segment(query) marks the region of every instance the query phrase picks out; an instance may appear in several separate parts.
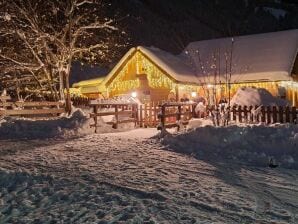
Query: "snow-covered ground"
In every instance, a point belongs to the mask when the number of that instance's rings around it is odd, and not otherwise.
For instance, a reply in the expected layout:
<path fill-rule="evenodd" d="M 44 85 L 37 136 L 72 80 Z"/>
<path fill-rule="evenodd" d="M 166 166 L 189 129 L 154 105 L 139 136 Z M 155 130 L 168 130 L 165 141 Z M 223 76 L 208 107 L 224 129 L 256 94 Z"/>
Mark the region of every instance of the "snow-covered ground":
<path fill-rule="evenodd" d="M 298 170 L 279 167 L 275 169 L 243 163 L 239 163 L 229 159 L 215 160 L 196 157 L 181 153 L 174 152 L 175 148 L 172 144 L 164 145 L 158 138 L 154 137 L 157 133 L 156 129 L 138 129 L 131 131 L 118 133 L 100 134 L 93 134 L 73 139 L 24 140 L 22 141 L 0 140 L 0 223 L 182 223 L 298 223 Z M 170 138 L 178 138 L 174 135 Z"/>

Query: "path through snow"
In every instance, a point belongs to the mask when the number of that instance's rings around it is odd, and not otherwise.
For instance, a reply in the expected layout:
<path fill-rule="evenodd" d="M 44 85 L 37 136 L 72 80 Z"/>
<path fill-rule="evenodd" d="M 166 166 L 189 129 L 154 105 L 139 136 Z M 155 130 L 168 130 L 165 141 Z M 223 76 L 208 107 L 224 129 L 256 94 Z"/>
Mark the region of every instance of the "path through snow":
<path fill-rule="evenodd" d="M 157 140 L 149 138 L 157 133 L 154 129 L 141 129 L 123 133 L 95 134 L 76 139 L 43 141 L 37 140 L 15 142 L 11 141 L 0 141 L 0 223 L 56 223 L 113 223 L 298 223 L 298 170 L 259 168 L 236 164 L 232 164 L 228 161 L 213 163 L 196 159 L 190 156 L 181 154 L 166 150 Z"/>

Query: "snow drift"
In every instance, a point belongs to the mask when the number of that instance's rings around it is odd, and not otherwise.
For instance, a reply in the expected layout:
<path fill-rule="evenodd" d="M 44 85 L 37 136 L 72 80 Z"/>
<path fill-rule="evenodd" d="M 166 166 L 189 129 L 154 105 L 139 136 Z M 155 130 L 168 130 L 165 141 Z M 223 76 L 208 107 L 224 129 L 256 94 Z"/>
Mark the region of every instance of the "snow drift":
<path fill-rule="evenodd" d="M 259 105 L 268 106 L 288 106 L 289 103 L 285 100 L 273 96 L 270 92 L 263 88 L 247 87 L 242 87 L 238 89 L 236 93 L 231 100 L 231 106 L 236 106 L 234 105 L 243 106 L 261 106 Z"/>
<path fill-rule="evenodd" d="M 218 127 L 208 126 L 197 128 L 184 133 L 171 135 L 167 135 L 160 141 L 170 149 L 178 152 L 192 154 L 199 158 L 204 158 L 212 160 L 230 159 L 236 162 L 242 162 L 254 165 L 261 166 L 268 165 L 270 158 L 273 158 L 280 166 L 288 168 L 298 168 L 298 125 L 282 125 L 265 126 L 261 125 L 247 126 L 238 126 Z"/>
<path fill-rule="evenodd" d="M 94 130 L 90 128 L 90 119 L 79 109 L 75 109 L 70 116 L 66 116 L 66 115 L 53 119 L 33 120 L 35 119 L 8 117 L 4 118 L 0 123 L 0 139 L 34 139 L 58 137 L 66 137 L 82 135 L 94 132 Z"/>

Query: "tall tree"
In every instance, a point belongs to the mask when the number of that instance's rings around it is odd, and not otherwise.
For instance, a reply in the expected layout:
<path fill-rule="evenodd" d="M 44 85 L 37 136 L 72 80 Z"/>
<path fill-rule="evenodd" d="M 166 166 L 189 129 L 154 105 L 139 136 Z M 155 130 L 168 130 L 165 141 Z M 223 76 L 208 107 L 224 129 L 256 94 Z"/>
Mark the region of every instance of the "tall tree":
<path fill-rule="evenodd" d="M 1 70 L 0 79 L 15 84 L 15 89 L 19 88 L 17 83 L 27 83 L 26 87 L 22 88 L 29 92 L 35 92 L 38 86 L 38 92 L 43 91 L 48 91 L 57 99 L 64 99 L 64 88 L 69 89 L 69 78 L 71 66 L 74 60 L 80 60 L 86 62 L 95 62 L 103 64 L 111 60 L 117 53 L 120 48 L 126 45 L 126 39 L 125 32 L 119 28 L 119 19 L 109 17 L 109 3 L 102 0 L 4 0 L 0 0 L 0 40 L 1 44 L 0 53 L 0 68 Z"/>

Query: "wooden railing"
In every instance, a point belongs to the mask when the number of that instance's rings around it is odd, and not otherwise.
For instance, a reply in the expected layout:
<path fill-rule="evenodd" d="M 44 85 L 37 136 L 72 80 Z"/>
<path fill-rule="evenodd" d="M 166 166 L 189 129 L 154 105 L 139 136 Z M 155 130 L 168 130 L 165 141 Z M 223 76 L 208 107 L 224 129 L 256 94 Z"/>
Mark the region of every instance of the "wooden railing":
<path fill-rule="evenodd" d="M 94 123 L 90 126 L 95 128 L 95 133 L 97 133 L 97 128 L 99 127 L 98 122 L 98 117 L 108 116 L 110 115 L 114 115 L 114 121 L 108 122 L 107 123 L 107 124 L 111 124 L 113 128 L 118 128 L 118 124 L 132 122 L 134 122 L 135 126 L 138 124 L 138 104 L 134 103 L 102 103 L 95 100 L 90 102 L 90 106 L 94 107 L 93 108 L 93 113 L 90 114 L 90 117 L 94 119 Z M 104 111 L 101 109 L 113 109 L 113 111 Z M 124 119 L 120 119 L 119 116 L 123 115 L 126 117 Z"/>
<path fill-rule="evenodd" d="M 73 106 L 78 107 L 85 107 L 89 106 L 90 100 L 92 100 L 91 98 L 83 97 L 72 97 L 71 99 Z"/>
<path fill-rule="evenodd" d="M 4 101 L 0 102 L 0 116 L 27 116 L 48 115 L 58 115 L 65 112 L 65 108 L 63 103 L 59 102 L 50 102 L 46 101 L 36 102 L 19 102 L 21 101 L 15 102 L 2 102 Z"/>
<path fill-rule="evenodd" d="M 160 107 L 161 103 L 157 102 L 149 102 L 139 106 L 139 121 L 140 127 L 157 127 L 157 126 L 159 123 L 158 115 L 160 111 Z"/>
<path fill-rule="evenodd" d="M 240 107 L 232 107 L 231 111 L 230 112 L 230 120 L 235 121 L 239 123 L 256 123 L 261 122 L 269 124 L 276 123 L 297 123 L 298 113 L 296 107 L 285 107 L 267 106 L 255 107 L 249 106 L 251 107 L 243 106 L 245 107 L 238 106 Z"/>
<path fill-rule="evenodd" d="M 186 103 L 175 102 L 171 103 L 163 103 L 160 107 L 160 113 L 158 116 L 160 123 L 158 127 L 158 129 L 176 127 L 180 128 L 180 124 L 185 125 L 187 125 L 190 119 L 194 117 L 195 117 L 195 108 L 196 104 L 194 103 Z"/>

